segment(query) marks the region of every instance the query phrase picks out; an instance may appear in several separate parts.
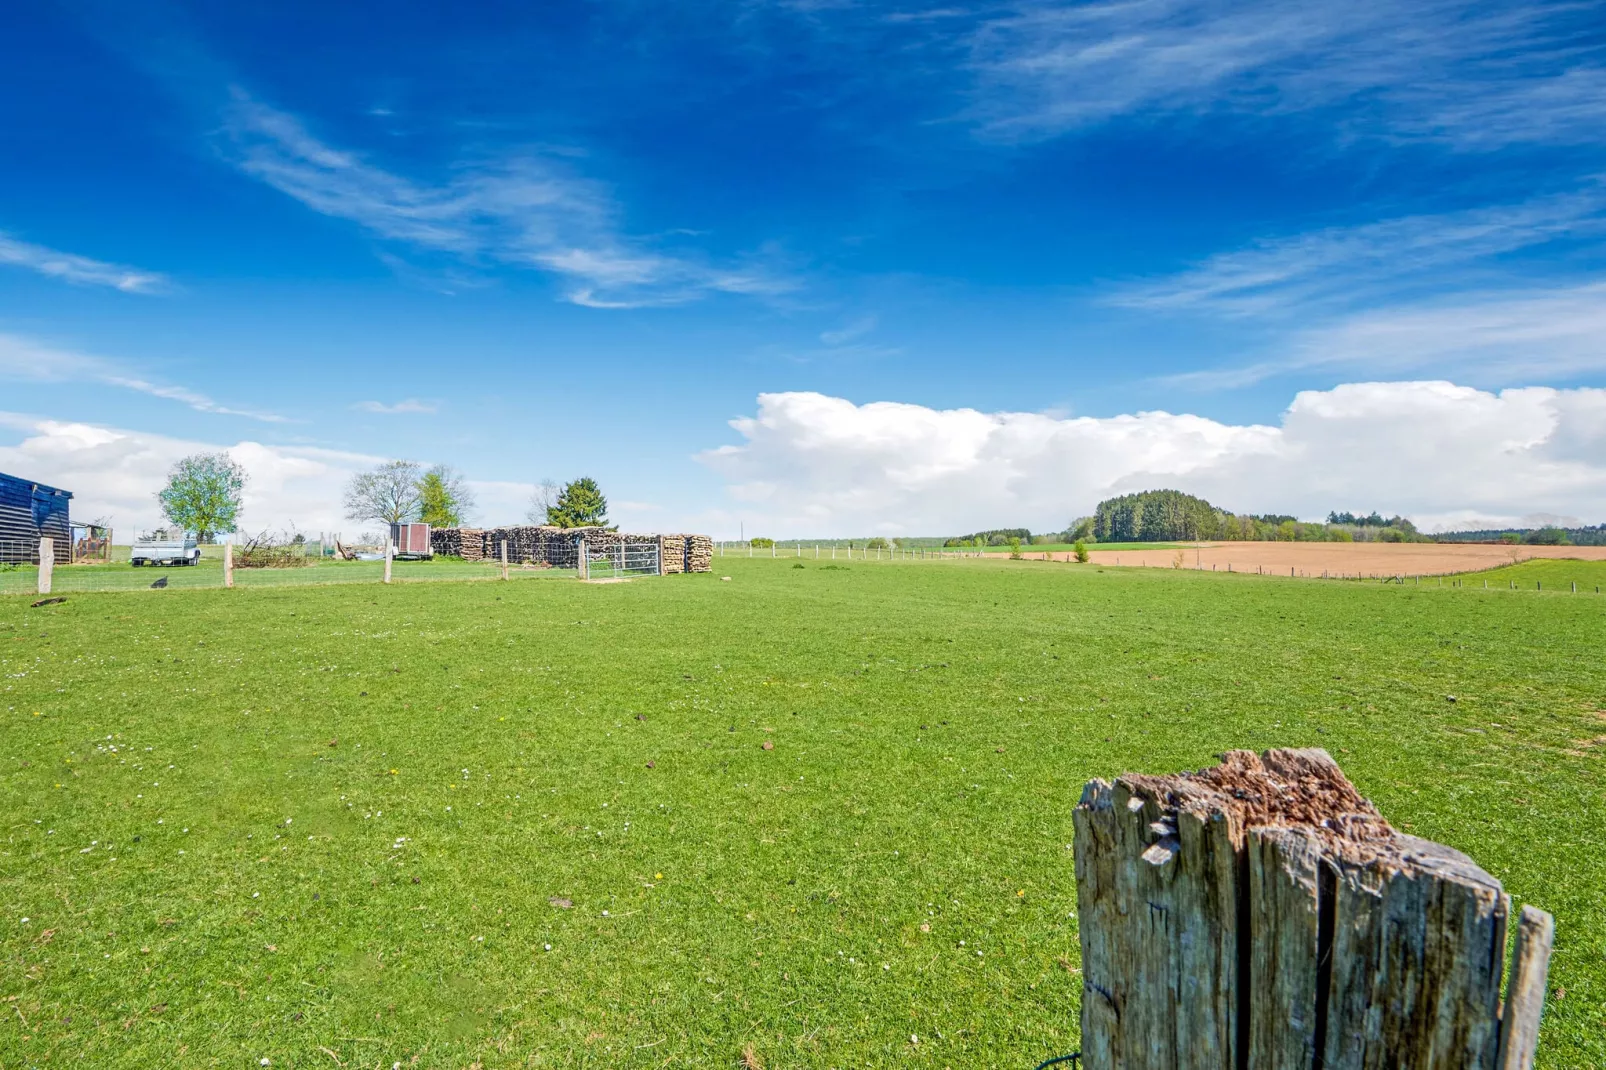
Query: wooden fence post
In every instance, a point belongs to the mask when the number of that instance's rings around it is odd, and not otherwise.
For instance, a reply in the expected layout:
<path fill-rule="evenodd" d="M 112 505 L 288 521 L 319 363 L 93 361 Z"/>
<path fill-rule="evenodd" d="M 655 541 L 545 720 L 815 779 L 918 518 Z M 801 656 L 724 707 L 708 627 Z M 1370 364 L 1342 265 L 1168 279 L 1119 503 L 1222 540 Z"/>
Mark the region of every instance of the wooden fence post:
<path fill-rule="evenodd" d="M 586 541 L 582 536 L 577 545 L 577 579 L 586 580 L 589 576 L 589 565 L 587 545 Z"/>
<path fill-rule="evenodd" d="M 657 549 L 658 566 L 657 575 L 662 576 L 668 575 L 665 557 L 665 539 L 664 535 L 660 534 L 656 537 Z"/>
<path fill-rule="evenodd" d="M 53 538 L 48 537 L 41 537 L 39 547 L 39 564 L 37 574 L 37 592 L 41 595 L 49 595 L 52 589 L 54 558 Z"/>
<path fill-rule="evenodd" d="M 394 543 L 388 536 L 385 549 L 383 582 L 389 585 L 392 581 L 392 564 L 394 552 Z"/>
<path fill-rule="evenodd" d="M 1531 906 L 1523 906 L 1518 925 L 1516 953 L 1509 980 L 1501 1033 L 1498 1070 L 1532 1070 L 1535 1058 L 1539 1028 L 1554 934 L 1554 922 L 1550 915 Z"/>
<path fill-rule="evenodd" d="M 234 569 L 232 549 L 232 542 L 225 542 L 224 547 L 223 565 L 224 587 L 231 589 L 234 585 Z"/>
<path fill-rule="evenodd" d="M 507 548 L 507 541 L 504 539 L 500 541 L 500 557 L 501 579 L 505 581 L 509 579 Z"/>
<path fill-rule="evenodd" d="M 1243 1066 L 1295 1070 L 1404 1066 L 1419 1070 L 1530 1070 L 1551 938 L 1549 914 L 1525 908 L 1504 1016 L 1499 1000 L 1509 903 L 1498 881 L 1457 851 L 1395 831 L 1320 749 L 1226 753 L 1221 765 L 1197 773 L 1090 781 L 1073 815 L 1082 972 L 1082 1058 L 1089 1070 L 1231 1070 Z"/>

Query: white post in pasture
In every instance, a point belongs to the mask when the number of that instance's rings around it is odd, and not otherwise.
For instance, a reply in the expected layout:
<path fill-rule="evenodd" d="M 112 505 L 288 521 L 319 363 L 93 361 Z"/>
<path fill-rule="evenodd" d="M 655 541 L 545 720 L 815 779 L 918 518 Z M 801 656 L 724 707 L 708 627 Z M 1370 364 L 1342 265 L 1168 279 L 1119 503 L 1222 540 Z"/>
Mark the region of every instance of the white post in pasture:
<path fill-rule="evenodd" d="M 49 537 L 42 537 L 39 546 L 39 563 L 37 575 L 37 591 L 39 595 L 50 595 L 52 587 L 54 556 L 53 540 Z"/>
<path fill-rule="evenodd" d="M 395 546 L 393 541 L 388 536 L 385 549 L 383 581 L 386 585 L 392 583 L 392 564 Z"/>
<path fill-rule="evenodd" d="M 507 548 L 507 543 L 505 539 L 500 541 L 500 557 L 501 579 L 505 581 L 509 579 Z"/>
<path fill-rule="evenodd" d="M 224 547 L 223 567 L 225 588 L 232 588 L 234 584 L 234 569 L 232 549 L 232 542 L 225 542 Z"/>

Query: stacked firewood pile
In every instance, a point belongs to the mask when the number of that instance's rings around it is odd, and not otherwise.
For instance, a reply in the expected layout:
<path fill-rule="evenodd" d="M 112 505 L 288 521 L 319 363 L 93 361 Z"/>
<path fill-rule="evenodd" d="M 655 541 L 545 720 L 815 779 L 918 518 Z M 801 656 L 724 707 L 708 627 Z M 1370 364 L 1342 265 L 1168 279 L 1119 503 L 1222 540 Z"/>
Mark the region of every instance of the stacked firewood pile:
<path fill-rule="evenodd" d="M 579 541 L 583 538 L 591 551 L 613 547 L 621 543 L 651 543 L 657 541 L 657 535 L 628 534 L 597 527 L 567 528 L 526 525 L 485 529 L 435 528 L 431 530 L 431 548 L 437 556 L 453 556 L 472 561 L 500 561 L 504 541 L 509 565 L 535 564 L 559 568 L 576 568 Z M 704 535 L 665 535 L 664 540 L 664 564 L 668 572 L 712 572 L 712 538 Z"/>
<path fill-rule="evenodd" d="M 472 561 L 482 560 L 484 556 L 483 530 L 479 529 L 455 528 L 432 528 L 430 534 L 432 552 L 438 556 L 450 556 Z"/>

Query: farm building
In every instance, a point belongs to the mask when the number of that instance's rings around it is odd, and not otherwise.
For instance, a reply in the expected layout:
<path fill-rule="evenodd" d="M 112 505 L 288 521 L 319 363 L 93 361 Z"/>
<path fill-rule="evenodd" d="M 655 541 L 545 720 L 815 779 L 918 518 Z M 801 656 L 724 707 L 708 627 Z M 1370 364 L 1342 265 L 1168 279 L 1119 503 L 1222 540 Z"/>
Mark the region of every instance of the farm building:
<path fill-rule="evenodd" d="M 54 555 L 57 563 L 66 563 L 71 557 L 71 529 L 69 519 L 70 492 L 0 472 L 0 563 L 28 563 L 36 560 L 41 537 L 51 537 L 54 542 Z"/>

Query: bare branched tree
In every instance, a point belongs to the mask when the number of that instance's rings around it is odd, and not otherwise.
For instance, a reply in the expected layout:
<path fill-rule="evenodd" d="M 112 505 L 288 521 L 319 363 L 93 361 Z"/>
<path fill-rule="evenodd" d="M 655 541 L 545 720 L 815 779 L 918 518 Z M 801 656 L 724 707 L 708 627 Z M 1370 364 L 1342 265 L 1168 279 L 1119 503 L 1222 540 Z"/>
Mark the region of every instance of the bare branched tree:
<path fill-rule="evenodd" d="M 421 503 L 419 464 L 404 460 L 392 460 L 369 471 L 353 476 L 346 489 L 344 501 L 346 518 L 356 521 L 374 520 L 389 524 L 407 522 L 417 519 Z"/>
<path fill-rule="evenodd" d="M 531 502 L 526 517 L 530 523 L 540 525 L 548 524 L 550 511 L 558 504 L 561 487 L 557 481 L 547 477 L 539 483 L 532 495 Z"/>

